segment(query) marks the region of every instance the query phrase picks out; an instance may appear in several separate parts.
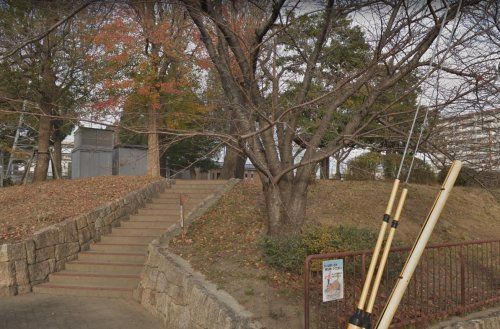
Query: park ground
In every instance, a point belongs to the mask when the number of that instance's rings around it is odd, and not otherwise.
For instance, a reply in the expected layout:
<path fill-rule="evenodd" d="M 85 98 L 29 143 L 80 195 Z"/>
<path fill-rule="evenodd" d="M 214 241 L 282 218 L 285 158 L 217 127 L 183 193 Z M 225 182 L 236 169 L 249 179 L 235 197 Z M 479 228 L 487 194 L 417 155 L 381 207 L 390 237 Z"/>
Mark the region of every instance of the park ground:
<path fill-rule="evenodd" d="M 0 244 L 20 240 L 29 236 L 36 231 L 44 227 L 87 212 L 107 203 L 123 197 L 127 194 L 141 188 L 148 183 L 159 179 L 157 178 L 122 176 L 102 176 L 72 180 L 53 180 L 21 186 L 13 186 L 0 189 Z"/>
<path fill-rule="evenodd" d="M 244 181 L 223 197 L 216 207 L 190 227 L 185 238 L 174 239 L 170 246 L 172 250 L 190 261 L 194 268 L 205 274 L 207 278 L 232 295 L 245 307 L 253 313 L 267 328 L 286 329 L 301 327 L 303 281 L 301 275 L 278 270 L 269 266 L 264 262 L 259 245 L 259 240 L 265 230 L 265 206 L 260 184 Z M 334 226 L 342 225 L 366 228 L 376 233 L 393 183 L 383 181 L 319 181 L 311 186 L 309 195 L 307 221 Z M 431 239 L 431 243 L 498 238 L 500 234 L 500 206 L 491 194 L 484 190 L 476 188 L 455 187 Z M 414 240 L 439 189 L 439 185 L 411 185 L 407 202 L 396 237 L 401 245 L 409 245 Z"/>

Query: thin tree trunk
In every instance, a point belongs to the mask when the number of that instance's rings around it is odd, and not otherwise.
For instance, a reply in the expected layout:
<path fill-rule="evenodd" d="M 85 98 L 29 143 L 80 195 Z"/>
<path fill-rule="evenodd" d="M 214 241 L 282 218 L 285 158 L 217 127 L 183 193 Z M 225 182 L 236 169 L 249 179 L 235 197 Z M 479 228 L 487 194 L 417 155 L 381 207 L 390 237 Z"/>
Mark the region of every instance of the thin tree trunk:
<path fill-rule="evenodd" d="M 229 179 L 234 178 L 243 179 L 245 170 L 246 156 L 237 152 L 236 150 L 230 147 L 226 147 L 226 153 L 224 158 L 224 162 L 221 173 L 221 179 Z M 239 130 L 236 123 L 237 117 L 233 109 L 229 113 L 231 118 L 230 123 L 230 134 L 237 134 Z"/>
<path fill-rule="evenodd" d="M 244 176 L 246 157 L 240 154 L 232 148 L 226 147 L 226 153 L 224 158 L 224 162 L 221 173 L 221 179 L 227 179 L 234 178 L 243 179 Z"/>
<path fill-rule="evenodd" d="M 59 178 L 62 178 L 62 141 L 60 140 L 55 140 L 53 145 L 54 151 L 53 153 L 54 167 L 53 171 L 56 170 L 59 176 Z M 56 178 L 57 176 L 54 171 L 53 173 L 53 177 Z"/>
<path fill-rule="evenodd" d="M 156 110 L 150 106 L 148 116 L 148 139 L 147 162 L 147 176 L 158 177 L 160 176 L 159 155 L 159 145 L 157 129 L 157 125 Z"/>
<path fill-rule="evenodd" d="M 323 179 L 329 179 L 330 177 L 329 173 L 330 171 L 330 158 L 328 157 L 321 161 L 320 172 L 320 178 Z"/>
<path fill-rule="evenodd" d="M 1 166 L 0 175 L 0 187 L 3 187 L 4 175 L 4 153 L 1 149 L 0 152 L 0 168 Z"/>
<path fill-rule="evenodd" d="M 159 160 L 160 166 L 160 175 L 163 177 L 167 177 L 167 160 L 166 162 L 165 152 L 162 152 Z"/>
<path fill-rule="evenodd" d="M 34 174 L 34 181 L 37 182 L 46 180 L 49 163 L 49 146 L 51 125 L 51 121 L 50 117 L 46 116 L 41 116 L 39 121 L 38 140 L 38 152 Z"/>
<path fill-rule="evenodd" d="M 336 170 L 335 177 L 339 180 L 341 180 L 342 176 L 341 178 L 341 162 L 340 158 L 337 158 L 336 161 Z"/>

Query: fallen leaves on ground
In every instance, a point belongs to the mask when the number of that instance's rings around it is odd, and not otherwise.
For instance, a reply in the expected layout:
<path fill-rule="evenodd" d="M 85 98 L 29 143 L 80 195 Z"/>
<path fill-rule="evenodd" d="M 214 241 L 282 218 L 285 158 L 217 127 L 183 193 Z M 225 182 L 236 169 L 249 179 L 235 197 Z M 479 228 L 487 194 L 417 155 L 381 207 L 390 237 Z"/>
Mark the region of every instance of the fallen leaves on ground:
<path fill-rule="evenodd" d="M 149 177 L 125 176 L 102 176 L 75 180 L 54 180 L 22 186 L 13 186 L 0 189 L 0 244 L 2 243 L 20 240 L 30 236 L 36 231 L 42 228 L 82 214 L 107 203 L 120 198 L 133 191 L 141 188 L 158 179 Z"/>

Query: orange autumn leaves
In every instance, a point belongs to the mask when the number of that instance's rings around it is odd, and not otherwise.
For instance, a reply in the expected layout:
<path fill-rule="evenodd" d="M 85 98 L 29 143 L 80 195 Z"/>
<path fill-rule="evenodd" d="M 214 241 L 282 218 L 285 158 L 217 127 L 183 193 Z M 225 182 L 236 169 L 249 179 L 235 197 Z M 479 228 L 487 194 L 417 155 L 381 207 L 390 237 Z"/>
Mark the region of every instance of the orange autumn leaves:
<path fill-rule="evenodd" d="M 191 73 L 187 56 L 188 40 L 178 37 L 183 32 L 173 33 L 171 24 L 166 17 L 153 25 L 145 23 L 131 8 L 123 7 L 113 13 L 112 17 L 106 22 L 92 40 L 95 50 L 93 58 L 99 66 L 95 78 L 100 87 L 97 100 L 92 106 L 98 110 L 113 107 L 126 110 L 126 106 L 145 110 L 149 107 L 164 114 L 168 112 L 168 117 L 179 123 L 177 125 L 169 120 L 168 127 L 179 128 L 174 126 L 184 125 L 195 117 L 197 112 L 204 112 L 208 110 L 195 98 L 192 90 L 196 87 L 196 82 Z"/>

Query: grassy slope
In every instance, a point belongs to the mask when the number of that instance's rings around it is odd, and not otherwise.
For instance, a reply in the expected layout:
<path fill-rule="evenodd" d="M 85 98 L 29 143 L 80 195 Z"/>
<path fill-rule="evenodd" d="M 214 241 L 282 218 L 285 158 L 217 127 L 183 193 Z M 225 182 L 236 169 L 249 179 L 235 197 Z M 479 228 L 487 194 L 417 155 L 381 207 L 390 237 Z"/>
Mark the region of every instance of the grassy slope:
<path fill-rule="evenodd" d="M 265 265 L 262 260 L 257 245 L 258 238 L 265 230 L 264 220 L 265 216 L 263 197 L 258 185 L 245 182 L 240 184 L 223 198 L 215 208 L 190 227 L 185 239 L 174 239 L 170 247 L 177 253 L 190 260 L 191 264 L 219 286 L 226 290 L 255 315 L 267 328 L 282 329 L 301 328 L 302 300 L 302 278 L 293 274 L 279 272 Z M 377 232 L 392 184 L 388 182 L 336 182 L 331 181 L 312 184 L 309 195 L 308 221 L 314 221 L 329 225 L 351 225 L 367 227 Z M 500 205 L 486 192 L 479 189 L 457 187 L 453 192 L 432 238 L 433 242 L 444 241 L 456 241 L 487 238 L 495 238 L 500 236 Z M 440 186 L 413 185 L 410 189 L 409 196 L 397 237 L 407 245 L 415 238 Z"/>
<path fill-rule="evenodd" d="M 358 181 L 344 182 L 332 181 L 334 182 L 318 183 L 313 185 L 310 190 L 309 206 L 307 216 L 310 220 L 314 220 L 329 225 L 352 225 L 370 228 L 376 231 L 379 227 L 381 217 L 384 211 L 392 185 L 390 182 L 362 182 Z M 476 188 L 455 187 L 452 192 L 433 234 L 431 242 L 459 241 L 494 238 L 500 236 L 500 206 L 490 194 L 484 190 Z M 439 186 L 417 185 L 410 185 L 407 201 L 401 219 L 397 234 L 398 238 L 406 244 L 410 244 L 415 238 L 439 190 Z"/>
<path fill-rule="evenodd" d="M 105 176 L 74 180 L 55 180 L 21 186 L 14 186 L 0 189 L 0 244 L 9 241 L 19 240 L 48 225 L 53 224 L 89 211 L 106 203 L 110 202 L 144 186 L 157 179 L 142 177 L 120 176 Z"/>

